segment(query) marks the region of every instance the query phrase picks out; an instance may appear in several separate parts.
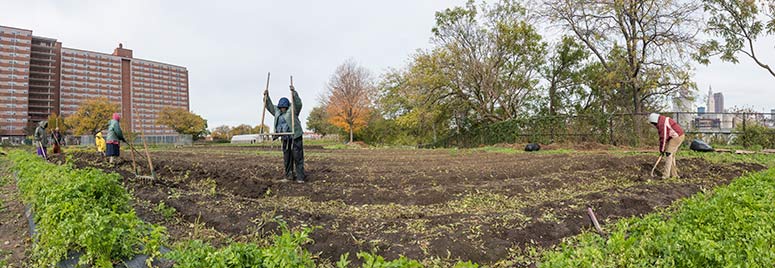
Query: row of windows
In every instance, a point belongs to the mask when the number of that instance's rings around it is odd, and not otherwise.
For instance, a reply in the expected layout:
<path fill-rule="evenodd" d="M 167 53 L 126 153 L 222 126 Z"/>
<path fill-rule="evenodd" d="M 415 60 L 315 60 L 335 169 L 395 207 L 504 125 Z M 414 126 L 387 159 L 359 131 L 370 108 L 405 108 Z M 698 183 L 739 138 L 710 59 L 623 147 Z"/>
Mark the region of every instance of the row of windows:
<path fill-rule="evenodd" d="M 89 81 L 105 82 L 106 83 L 116 84 L 120 83 L 120 79 L 116 81 L 111 78 L 103 78 L 91 76 L 87 76 L 69 75 L 62 75 L 62 79 L 65 80 L 73 80 L 77 79 Z"/>
<path fill-rule="evenodd" d="M 0 51 L 0 56 L 10 57 L 14 57 L 29 58 L 31 54 L 27 53 L 22 53 L 8 52 L 4 52 Z"/>
<path fill-rule="evenodd" d="M 20 122 L 24 123 L 28 122 L 28 119 L 24 118 L 8 118 L 4 120 L 1 120 L 8 123 L 11 123 Z M 5 129 L 12 129 L 12 126 L 4 126 Z"/>
<path fill-rule="evenodd" d="M 136 106 L 141 107 L 163 107 L 168 106 L 183 107 L 187 105 L 188 104 L 184 101 L 177 101 L 160 100 L 156 101 L 139 101 L 135 102 Z M 138 98 L 133 98 L 134 100 L 138 100 Z"/>
<path fill-rule="evenodd" d="M 63 84 L 70 85 L 79 85 L 83 87 L 102 88 L 120 88 L 120 86 L 115 84 L 94 83 L 84 82 L 64 81 L 63 79 Z"/>
<path fill-rule="evenodd" d="M 148 94 L 138 93 L 134 93 L 133 92 L 132 97 L 136 99 L 145 101 L 146 100 L 170 100 L 175 101 L 173 100 L 182 101 L 187 101 L 187 97 L 185 96 L 174 96 L 168 95 Z"/>
<path fill-rule="evenodd" d="M 183 69 L 177 70 L 178 69 L 173 70 L 157 69 L 145 68 L 134 66 L 133 65 L 132 71 L 134 72 L 138 72 L 145 73 L 149 75 L 153 74 L 160 75 L 168 75 L 177 77 L 181 77 L 184 76 L 185 71 Z"/>
<path fill-rule="evenodd" d="M 0 49 L 10 49 L 16 51 L 24 51 L 31 52 L 30 47 L 16 45 L 0 44 Z"/>
<path fill-rule="evenodd" d="M 72 56 L 91 57 L 101 59 L 117 60 L 119 59 L 115 56 L 111 56 L 94 53 L 85 52 L 83 51 L 79 51 L 69 50 L 63 49 L 62 54 L 67 56 Z"/>
<path fill-rule="evenodd" d="M 1 90 L 0 88 L 0 93 L 11 94 L 28 94 L 28 90 L 18 89 L 10 89 L 2 88 Z"/>
<path fill-rule="evenodd" d="M 155 75 L 146 73 L 138 72 L 133 72 L 133 76 L 136 76 L 137 78 L 154 79 L 160 79 L 170 81 L 186 81 L 185 77 L 179 76 L 181 77 L 175 77 L 164 75 Z"/>
<path fill-rule="evenodd" d="M 5 79 L 22 80 L 27 80 L 28 76 L 26 75 L 7 74 L 0 74 L 0 79 Z"/>
<path fill-rule="evenodd" d="M 17 109 L 17 108 L 26 109 L 28 108 L 28 106 L 25 101 L 25 103 L 18 104 L 10 103 L 6 103 L 5 106 L 6 108 Z"/>
<path fill-rule="evenodd" d="M 187 96 L 188 95 L 185 89 L 186 88 L 178 88 L 168 87 L 168 89 L 148 88 L 140 87 L 136 85 L 133 88 L 133 92 L 137 92 L 145 94 L 153 93 L 157 93 L 173 95 Z"/>
<path fill-rule="evenodd" d="M 28 83 L 24 82 L 25 83 L 15 82 L 4 82 L 6 83 L 0 82 L 0 85 L 11 86 L 27 87 L 28 85 Z"/>
<path fill-rule="evenodd" d="M 90 60 L 82 58 L 72 57 L 64 57 L 63 55 L 62 60 L 64 62 L 71 62 L 83 64 L 99 64 L 111 66 L 116 68 L 116 69 L 120 67 L 120 64 L 116 62 L 110 61 L 105 61 L 99 60 L 101 61 L 95 60 Z"/>
<path fill-rule="evenodd" d="M 113 94 L 121 94 L 121 92 L 119 91 L 113 91 L 104 89 L 86 88 L 66 87 L 61 89 L 64 92 L 68 91 L 75 92 L 90 92 L 98 94 L 108 95 L 112 93 Z"/>
<path fill-rule="evenodd" d="M 110 100 L 114 100 L 118 101 L 121 99 L 120 95 L 107 95 L 109 94 L 103 95 L 95 96 L 95 94 L 78 93 L 64 92 L 60 95 L 63 97 L 63 101 L 71 101 L 75 99 L 68 99 L 65 97 L 70 97 L 74 98 L 78 97 L 83 98 L 104 97 L 108 98 Z"/>
<path fill-rule="evenodd" d="M 14 29 L 4 28 L 0 28 L 0 35 L 3 34 L 19 35 L 28 36 L 32 37 L 32 32 L 30 31 Z"/>
<path fill-rule="evenodd" d="M 10 60 L 0 59 L 0 63 L 15 65 L 27 66 L 29 63 L 29 61 L 24 61 Z"/>
<path fill-rule="evenodd" d="M 31 40 L 17 38 L 9 37 L 1 37 L 0 35 L 0 41 L 14 42 L 17 43 L 30 44 L 32 43 Z"/>
<path fill-rule="evenodd" d="M 27 72 L 27 68 L 15 67 L 0 67 L 0 70 L 4 71 L 13 72 L 25 73 Z"/>
<path fill-rule="evenodd" d="M 184 72 L 185 70 L 184 68 L 176 67 L 174 66 L 161 64 L 147 63 L 140 61 L 134 61 L 133 63 L 133 67 L 148 71 L 153 70 L 151 69 L 162 70 L 167 70 L 171 71 Z"/>

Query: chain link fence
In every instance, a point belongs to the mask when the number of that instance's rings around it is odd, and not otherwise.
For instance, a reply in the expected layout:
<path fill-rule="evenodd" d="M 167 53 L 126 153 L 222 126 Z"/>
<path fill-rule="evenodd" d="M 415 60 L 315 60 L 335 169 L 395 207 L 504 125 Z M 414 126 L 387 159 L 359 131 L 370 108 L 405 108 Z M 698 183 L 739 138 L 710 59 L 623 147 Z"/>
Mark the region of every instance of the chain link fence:
<path fill-rule="evenodd" d="M 545 144 L 560 142 L 577 143 L 590 142 L 603 144 L 636 146 L 647 145 L 654 145 L 658 142 L 656 129 L 648 122 L 648 113 L 626 114 L 559 116 L 545 116 L 511 120 L 484 125 L 467 131 L 457 131 L 433 145 L 437 147 L 471 147 L 502 143 L 521 143 L 536 142 Z M 752 138 L 754 134 L 769 137 L 768 141 L 775 144 L 775 113 L 718 113 L 673 112 L 662 114 L 672 118 L 681 125 L 687 136 L 687 142 L 696 137 L 715 144 L 730 144 L 736 141 L 745 146 L 754 145 L 745 143 L 762 142 Z"/>
<path fill-rule="evenodd" d="M 145 136 L 145 141 L 150 145 L 166 145 L 189 146 L 193 144 L 193 135 L 166 135 L 164 136 Z M 86 135 L 82 136 L 67 136 L 67 145 L 74 145 L 95 146 L 95 137 L 90 135 Z M 139 136 L 131 143 L 136 144 L 143 144 L 143 139 Z"/>

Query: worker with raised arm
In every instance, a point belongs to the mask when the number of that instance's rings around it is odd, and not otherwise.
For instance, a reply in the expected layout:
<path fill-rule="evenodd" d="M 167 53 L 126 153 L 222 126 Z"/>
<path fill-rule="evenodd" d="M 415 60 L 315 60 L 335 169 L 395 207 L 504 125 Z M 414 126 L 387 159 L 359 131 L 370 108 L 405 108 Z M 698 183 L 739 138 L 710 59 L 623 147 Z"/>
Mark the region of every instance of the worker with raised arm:
<path fill-rule="evenodd" d="M 264 91 L 265 99 L 265 106 L 268 112 L 275 117 L 274 121 L 275 133 L 289 133 L 291 134 L 279 136 L 282 142 L 282 146 L 285 170 L 284 181 L 294 179 L 294 174 L 296 183 L 304 183 L 306 179 L 304 169 L 303 141 L 302 138 L 303 132 L 299 118 L 299 114 L 302 107 L 302 103 L 293 85 L 289 87 L 292 93 L 293 106 L 286 97 L 281 98 L 276 106 L 272 102 L 267 89 Z M 272 138 L 277 139 L 278 135 Z M 289 110 L 292 106 L 293 111 Z"/>
<path fill-rule="evenodd" d="M 683 142 L 685 138 L 684 132 L 678 123 L 671 118 L 654 113 L 649 115 L 649 122 L 656 127 L 659 135 L 659 149 L 661 156 L 665 156 L 666 158 L 664 169 L 662 176 L 663 178 L 679 177 L 675 157 L 675 155 L 678 149 Z"/>

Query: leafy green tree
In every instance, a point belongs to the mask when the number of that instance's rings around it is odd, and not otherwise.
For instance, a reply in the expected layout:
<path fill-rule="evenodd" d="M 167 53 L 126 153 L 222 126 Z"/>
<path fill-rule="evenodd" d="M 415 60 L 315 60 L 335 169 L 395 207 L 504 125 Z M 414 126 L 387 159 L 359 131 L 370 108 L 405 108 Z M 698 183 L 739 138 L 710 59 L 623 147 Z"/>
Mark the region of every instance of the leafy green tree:
<path fill-rule="evenodd" d="M 231 131 L 231 127 L 230 127 L 226 125 L 222 125 L 215 128 L 211 131 L 211 134 L 214 140 L 230 140 L 231 138 L 231 134 L 230 136 Z"/>
<path fill-rule="evenodd" d="M 55 113 L 51 113 L 48 117 L 47 121 L 49 122 L 49 132 L 53 132 L 56 128 L 59 128 L 60 132 L 60 133 L 64 134 L 69 129 L 67 125 L 66 126 L 64 117 Z"/>
<path fill-rule="evenodd" d="M 207 121 L 200 116 L 185 109 L 179 108 L 168 107 L 161 110 L 156 121 L 156 124 L 168 126 L 178 133 L 192 135 L 194 139 L 199 139 L 207 132 Z"/>
<path fill-rule="evenodd" d="M 766 70 L 771 76 L 775 77 L 775 72 L 770 65 L 766 64 L 756 50 L 755 43 L 758 39 L 775 33 L 775 17 L 773 11 L 775 7 L 775 1 L 745 0 L 703 0 L 704 7 L 709 16 L 707 22 L 706 32 L 717 38 L 704 44 L 699 51 L 698 58 L 701 63 L 708 64 L 710 56 L 719 56 L 722 61 L 734 63 L 739 63 L 738 55 L 742 54 L 751 59 L 760 67 Z"/>
<path fill-rule="evenodd" d="M 240 124 L 240 125 L 233 127 L 229 133 L 229 136 L 240 135 L 251 134 L 255 134 L 254 132 L 254 128 L 247 124 Z"/>
<path fill-rule="evenodd" d="M 334 125 L 329 122 L 326 108 L 322 106 L 317 106 L 312 109 L 307 119 L 307 128 L 314 132 L 323 136 L 331 134 L 335 134 L 339 132 L 339 131 Z"/>
<path fill-rule="evenodd" d="M 99 98 L 87 100 L 81 104 L 76 113 L 65 118 L 65 124 L 69 126 L 75 135 L 93 135 L 98 131 L 106 128 L 111 118 L 113 113 L 119 112 L 119 104 L 110 102 L 107 98 Z"/>

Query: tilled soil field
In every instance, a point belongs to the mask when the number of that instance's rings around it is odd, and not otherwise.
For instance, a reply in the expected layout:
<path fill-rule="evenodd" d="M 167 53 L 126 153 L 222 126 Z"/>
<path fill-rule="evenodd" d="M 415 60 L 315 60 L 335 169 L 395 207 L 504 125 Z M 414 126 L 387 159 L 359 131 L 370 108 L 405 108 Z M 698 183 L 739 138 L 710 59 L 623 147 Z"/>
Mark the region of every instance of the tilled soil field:
<path fill-rule="evenodd" d="M 470 260 L 484 264 L 522 257 L 524 248 L 550 246 L 591 226 L 585 210 L 591 206 L 603 224 L 622 218 L 651 212 L 676 200 L 730 181 L 748 171 L 760 170 L 765 167 L 755 164 L 715 164 L 694 157 L 677 160 L 683 178 L 664 180 L 651 178 L 650 171 L 655 157 L 651 155 L 599 152 L 564 154 L 493 153 L 476 150 L 420 150 L 372 149 L 328 150 L 321 148 L 309 148 L 305 151 L 308 182 L 304 184 L 279 182 L 283 172 L 281 152 L 277 149 L 256 147 L 206 147 L 152 152 L 157 180 L 136 179 L 131 171 L 132 164 L 126 152 L 120 164 L 112 167 L 96 154 L 75 152 L 73 160 L 78 167 L 92 166 L 121 173 L 127 186 L 138 200 L 136 207 L 139 215 L 146 220 L 167 226 L 173 239 L 212 233 L 208 238 L 215 243 L 234 240 L 258 240 L 278 230 L 277 220 L 283 220 L 291 226 L 318 226 L 310 237 L 315 241 L 306 247 L 324 259 L 335 260 L 348 251 L 352 257 L 359 251 L 373 251 L 391 259 L 402 255 L 417 259 L 431 258 Z M 159 203 L 175 208 L 175 220 L 163 218 Z M 148 166 L 138 157 L 138 164 L 146 175 Z"/>

